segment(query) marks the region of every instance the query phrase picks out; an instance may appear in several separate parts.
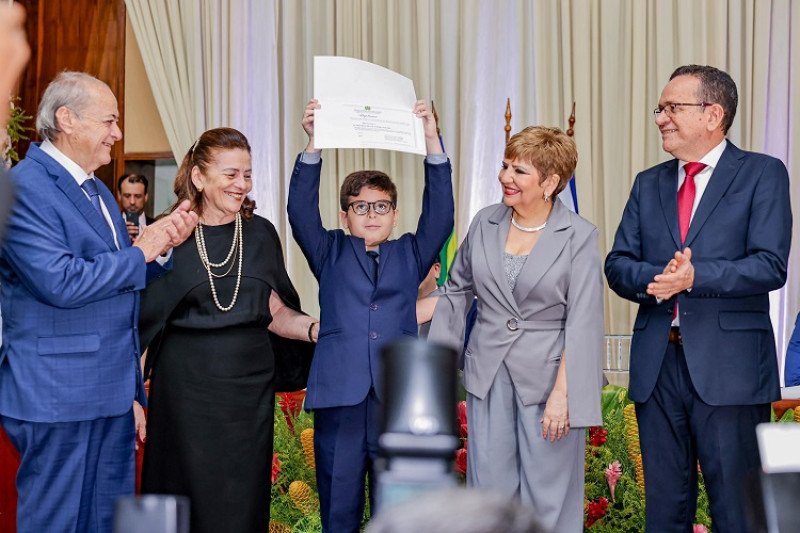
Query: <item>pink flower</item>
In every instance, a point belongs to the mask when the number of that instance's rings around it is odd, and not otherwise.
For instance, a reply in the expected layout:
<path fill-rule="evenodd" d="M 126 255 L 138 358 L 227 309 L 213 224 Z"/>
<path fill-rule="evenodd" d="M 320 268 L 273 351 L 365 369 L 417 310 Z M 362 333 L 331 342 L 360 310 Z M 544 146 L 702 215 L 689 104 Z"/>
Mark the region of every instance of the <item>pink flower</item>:
<path fill-rule="evenodd" d="M 693 528 L 693 533 L 708 533 L 708 530 L 705 525 L 701 524 L 695 524 Z"/>
<path fill-rule="evenodd" d="M 620 477 L 622 473 L 621 466 L 619 461 L 613 461 L 608 467 L 605 472 L 605 476 L 607 480 L 612 498 L 612 501 L 615 501 L 615 488 Z"/>

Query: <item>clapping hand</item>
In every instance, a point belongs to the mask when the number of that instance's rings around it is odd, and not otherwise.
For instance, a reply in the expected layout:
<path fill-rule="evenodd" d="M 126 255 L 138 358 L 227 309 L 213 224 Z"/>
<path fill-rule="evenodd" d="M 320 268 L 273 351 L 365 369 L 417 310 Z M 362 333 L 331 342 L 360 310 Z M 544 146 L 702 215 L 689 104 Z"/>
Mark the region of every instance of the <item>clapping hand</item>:
<path fill-rule="evenodd" d="M 667 300 L 676 294 L 692 287 L 694 282 L 694 268 L 691 260 L 692 254 L 691 249 L 687 247 L 683 252 L 676 251 L 673 259 L 666 265 L 662 274 L 656 275 L 653 282 L 647 285 L 647 293 L 662 300 Z"/>
<path fill-rule="evenodd" d="M 143 229 L 133 246 L 140 248 L 143 252 L 147 262 L 152 261 L 172 248 L 184 242 L 191 234 L 198 222 L 198 217 L 196 213 L 190 210 L 190 204 L 189 200 L 184 200 L 171 214 L 160 219 Z"/>

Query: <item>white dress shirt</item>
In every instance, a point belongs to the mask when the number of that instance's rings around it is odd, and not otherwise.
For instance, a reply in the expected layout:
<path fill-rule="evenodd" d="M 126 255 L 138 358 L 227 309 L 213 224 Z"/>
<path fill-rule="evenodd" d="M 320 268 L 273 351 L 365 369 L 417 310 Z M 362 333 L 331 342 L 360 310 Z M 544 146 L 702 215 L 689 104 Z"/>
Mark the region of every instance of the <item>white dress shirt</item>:
<path fill-rule="evenodd" d="M 55 160 L 63 167 L 67 170 L 69 174 L 73 177 L 83 192 L 87 199 L 91 202 L 89 195 L 81 186 L 86 180 L 95 178 L 93 173 L 87 174 L 78 164 L 73 161 L 57 148 L 48 139 L 41 143 L 40 149 Z M 98 197 L 100 203 L 103 215 L 113 234 L 115 244 L 118 250 L 120 249 L 117 233 L 109 211 L 101 196 Z"/>
<path fill-rule="evenodd" d="M 696 189 L 695 196 L 690 218 L 690 225 L 703 194 L 722 155 L 727 145 L 727 141 L 724 139 L 719 144 L 698 161 L 706 165 L 704 169 L 697 174 L 694 178 Z M 686 176 L 685 166 L 689 162 L 679 160 L 678 175 L 678 191 L 685 180 Z M 679 313 L 676 313 L 675 319 L 672 322 L 672 326 L 679 327 Z M 676 299 L 675 305 L 677 309 L 678 304 Z M 687 292 L 691 291 L 690 287 Z"/>

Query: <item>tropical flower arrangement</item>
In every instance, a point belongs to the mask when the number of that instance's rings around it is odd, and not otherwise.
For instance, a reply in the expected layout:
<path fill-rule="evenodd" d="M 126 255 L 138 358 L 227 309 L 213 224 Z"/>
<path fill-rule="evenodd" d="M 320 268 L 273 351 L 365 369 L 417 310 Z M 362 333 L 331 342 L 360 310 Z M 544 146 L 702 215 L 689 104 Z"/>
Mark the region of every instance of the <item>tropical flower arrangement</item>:
<path fill-rule="evenodd" d="M 275 410 L 274 439 L 274 451 L 272 463 L 271 518 L 268 533 L 305 533 L 318 532 L 322 530 L 320 518 L 315 473 L 315 458 L 313 444 L 313 416 L 302 409 L 303 397 L 295 393 L 280 393 L 277 398 Z"/>
<path fill-rule="evenodd" d="M 645 503 L 643 469 L 638 431 L 633 404 L 627 398 L 627 389 L 608 385 L 604 390 L 602 400 L 604 426 L 591 428 L 587 432 L 585 475 L 585 504 L 584 531 L 599 532 L 644 532 L 645 518 Z M 707 497 L 700 472 L 698 472 L 699 485 L 695 532 L 702 532 L 701 528 L 710 526 Z"/>
<path fill-rule="evenodd" d="M 633 404 L 627 398 L 627 389 L 608 385 L 603 391 L 602 404 L 604 426 L 587 429 L 586 433 L 584 531 L 591 533 L 638 533 L 645 530 L 645 501 L 643 471 L 638 431 Z M 288 395 L 280 395 L 276 406 L 272 496 L 270 533 L 308 533 L 321 531 L 314 471 L 313 432 L 313 417 L 302 411 L 302 400 Z M 462 400 L 458 405 L 457 413 L 462 447 L 457 450 L 454 459 L 455 469 L 463 480 L 466 473 L 468 446 L 468 425 L 466 415 L 466 405 Z M 708 498 L 703 483 L 702 473 L 698 467 L 699 490 L 694 533 L 707 533 L 711 527 Z M 800 408 L 796 414 L 790 409 L 781 417 L 780 422 L 800 422 Z"/>
<path fill-rule="evenodd" d="M 10 113 L 7 127 L 4 135 L 0 131 L 0 149 L 4 163 L 8 168 L 14 162 L 19 161 L 19 156 L 16 150 L 16 144 L 21 140 L 28 140 L 27 132 L 33 129 L 24 124 L 33 117 L 25 114 L 24 110 L 15 103 L 21 99 L 18 97 L 12 97 L 9 99 Z"/>

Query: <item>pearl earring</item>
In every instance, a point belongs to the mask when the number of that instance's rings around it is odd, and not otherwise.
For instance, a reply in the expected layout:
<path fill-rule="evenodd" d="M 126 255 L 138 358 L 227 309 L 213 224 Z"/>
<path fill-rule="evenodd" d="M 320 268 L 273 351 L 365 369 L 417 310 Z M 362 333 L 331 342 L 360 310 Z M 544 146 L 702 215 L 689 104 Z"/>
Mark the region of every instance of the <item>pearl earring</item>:
<path fill-rule="evenodd" d="M 543 195 L 544 202 L 548 202 L 549 200 L 549 194 L 545 191 Z"/>

